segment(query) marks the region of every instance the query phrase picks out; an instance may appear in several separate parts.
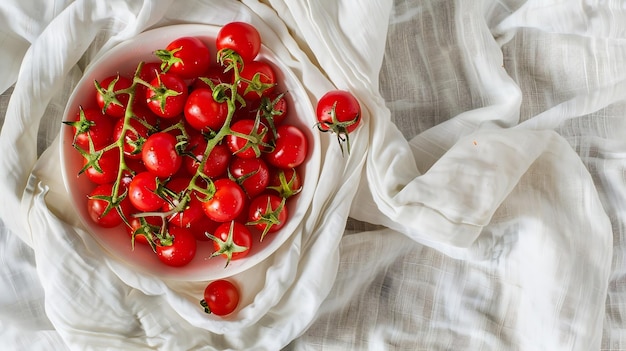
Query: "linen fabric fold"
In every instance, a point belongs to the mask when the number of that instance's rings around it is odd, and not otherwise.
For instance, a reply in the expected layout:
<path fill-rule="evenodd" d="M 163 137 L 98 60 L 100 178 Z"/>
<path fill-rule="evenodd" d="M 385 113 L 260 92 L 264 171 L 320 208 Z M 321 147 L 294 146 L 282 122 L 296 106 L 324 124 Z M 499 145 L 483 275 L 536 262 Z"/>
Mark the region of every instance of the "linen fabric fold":
<path fill-rule="evenodd" d="M 0 53 L 11 65 L 0 66 L 3 91 L 14 85 L 0 136 L 0 188 L 6 199 L 0 206 L 2 237 L 1 259 L 18 261 L 2 269 L 5 285 L 14 287 L 2 302 L 3 308 L 19 300 L 21 307 L 0 310 L 1 337 L 17 349 L 33 346 L 48 349 L 268 349 L 430 349 L 590 350 L 618 343 L 624 293 L 618 289 L 623 267 L 624 146 L 622 142 L 626 68 L 623 64 L 625 12 L 615 6 L 592 2 L 583 7 L 567 7 L 548 1 L 369 1 L 364 4 L 356 0 L 240 1 L 75 1 L 41 4 L 41 9 L 12 1 L 0 7 L 0 41 L 13 48 Z M 207 282 L 168 281 L 139 273 L 108 254 L 82 227 L 72 209 L 61 179 L 58 132 L 66 101 L 86 66 L 113 46 L 148 29 L 184 23 L 224 24 L 236 20 L 250 22 L 259 29 L 264 42 L 301 80 L 313 102 L 331 88 L 351 90 L 363 105 L 362 124 L 351 137 L 351 155 L 343 155 L 333 136 L 322 134 L 322 165 L 314 198 L 302 224 L 277 252 L 258 265 L 232 278 L 245 287 L 243 308 L 227 320 L 207 317 L 197 303 Z M 370 223 L 377 230 L 344 234 L 348 218 Z M 28 287 L 29 295 L 19 297 L 18 287 Z"/>
<path fill-rule="evenodd" d="M 96 243 L 76 219 L 61 181 L 58 138 L 38 157 L 36 137 L 40 123 L 45 119 L 55 120 L 59 127 L 64 103 L 85 66 L 115 45 L 149 28 L 184 23 L 201 23 L 220 25 L 237 20 L 249 22 L 260 31 L 264 44 L 298 75 L 313 101 L 334 86 L 299 46 L 280 17 L 266 5 L 256 2 L 185 2 L 185 6 L 172 1 L 134 3 L 121 1 L 102 3 L 75 1 L 67 5 L 42 31 L 27 51 L 8 108 L 1 140 L 8 151 L 1 168 L 7 181 L 2 185 L 10 200 L 1 207 L 3 222 L 33 249 L 36 268 L 45 297 L 46 316 L 65 344 L 71 348 L 89 348 L 139 349 L 143 348 L 176 349 L 246 349 L 250 348 L 279 349 L 305 330 L 331 287 L 338 263 L 338 247 L 347 218 L 351 200 L 358 186 L 362 161 L 349 161 L 364 156 L 366 144 L 353 150 L 354 158 L 344 159 L 328 135 L 322 138 L 324 154 L 320 177 L 336 179 L 334 183 L 320 185 L 308 214 L 299 229 L 274 255 L 255 267 L 231 278 L 244 287 L 244 305 L 234 317 L 222 320 L 206 316 L 198 304 L 207 282 L 166 281 L 142 274 L 119 262 Z M 387 20 L 384 16 L 379 22 L 378 44 L 383 42 Z M 11 214 L 16 205 L 23 208 L 18 217 Z M 314 8 L 321 10 L 331 2 L 315 4 Z M 382 60 L 382 50 L 374 54 Z"/>

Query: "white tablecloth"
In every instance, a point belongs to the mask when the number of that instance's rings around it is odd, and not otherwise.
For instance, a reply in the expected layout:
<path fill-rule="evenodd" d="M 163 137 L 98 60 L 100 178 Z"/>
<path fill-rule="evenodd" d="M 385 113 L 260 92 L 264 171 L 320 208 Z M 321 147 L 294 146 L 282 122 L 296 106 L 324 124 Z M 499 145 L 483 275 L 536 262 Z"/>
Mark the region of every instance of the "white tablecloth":
<path fill-rule="evenodd" d="M 626 212 L 626 8 L 623 1 L 472 1 L 416 0 L 172 1 L 63 1 L 34 3 L 10 0 L 0 4 L 0 92 L 0 116 L 4 116 L 0 141 L 1 202 L 0 207 L 0 340 L 11 350 L 151 349 L 442 350 L 626 350 L 625 218 Z M 305 225 L 268 261 L 234 278 L 241 281 L 263 276 L 235 318 L 223 321 L 206 318 L 196 304 L 206 282 L 170 282 L 139 274 L 105 255 L 72 215 L 59 174 L 57 137 L 65 102 L 86 65 L 102 51 L 147 29 L 181 23 L 223 24 L 232 20 L 246 20 L 258 26 L 268 46 L 286 56 L 313 99 L 332 87 L 351 90 L 363 104 L 365 121 L 353 137 L 350 157 L 342 157 L 332 138 L 324 136 L 321 179 Z"/>

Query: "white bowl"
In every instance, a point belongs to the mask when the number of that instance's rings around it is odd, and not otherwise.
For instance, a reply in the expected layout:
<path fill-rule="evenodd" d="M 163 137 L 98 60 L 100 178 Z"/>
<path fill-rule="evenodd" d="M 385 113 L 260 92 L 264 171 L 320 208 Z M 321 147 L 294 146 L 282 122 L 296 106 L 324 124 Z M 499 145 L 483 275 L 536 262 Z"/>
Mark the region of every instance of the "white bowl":
<path fill-rule="evenodd" d="M 194 281 L 202 281 L 223 278 L 239 273 L 254 266 L 275 252 L 300 226 L 309 208 L 318 179 L 320 164 L 320 146 L 319 135 L 313 127 L 316 121 L 313 107 L 301 83 L 289 68 L 272 52 L 263 45 L 258 58 L 269 62 L 275 67 L 278 84 L 277 91 L 287 91 L 286 96 L 290 105 L 288 119 L 289 123 L 300 127 L 308 136 L 309 152 L 307 160 L 299 169 L 303 180 L 303 190 L 288 202 L 288 206 L 290 217 L 287 224 L 279 231 L 269 235 L 261 242 L 255 242 L 248 256 L 242 259 L 234 260 L 225 268 L 225 260 L 221 257 L 210 258 L 214 250 L 211 241 L 198 241 L 198 248 L 196 256 L 188 265 L 181 267 L 170 267 L 161 263 L 152 251 L 143 247 L 136 247 L 133 252 L 130 243 L 130 237 L 123 226 L 107 229 L 100 227 L 91 221 L 87 213 L 87 195 L 95 186 L 83 175 L 77 176 L 82 166 L 82 156 L 72 147 L 73 129 L 64 125 L 61 130 L 61 156 L 63 180 L 72 202 L 84 226 L 104 249 L 116 259 L 127 264 L 133 269 L 167 279 Z M 216 55 L 215 38 L 220 28 L 215 26 L 190 24 L 164 27 L 144 32 L 132 39 L 119 44 L 90 64 L 69 99 L 64 114 L 64 120 L 72 120 L 81 105 L 85 108 L 95 107 L 95 90 L 93 82 L 116 73 L 132 77 L 139 61 L 155 61 L 154 50 L 164 49 L 169 42 L 179 37 L 188 36 L 198 37 L 207 44 L 213 57 Z"/>

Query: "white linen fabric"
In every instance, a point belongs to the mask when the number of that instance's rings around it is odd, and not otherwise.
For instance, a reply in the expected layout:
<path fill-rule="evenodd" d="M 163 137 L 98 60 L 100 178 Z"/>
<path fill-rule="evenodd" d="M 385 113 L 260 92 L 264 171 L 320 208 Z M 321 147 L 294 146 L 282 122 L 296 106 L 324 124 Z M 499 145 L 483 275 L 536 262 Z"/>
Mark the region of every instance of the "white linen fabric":
<path fill-rule="evenodd" d="M 1 218 L 0 272 L 0 338 L 10 349 L 140 349 L 395 350 L 577 350 L 624 349 L 625 277 L 626 143 L 622 140 L 626 127 L 626 7 L 620 2 L 410 0 L 238 1 L 75 1 L 28 3 L 6 0 L 0 7 L 0 56 L 7 64 L 0 66 L 1 108 L 5 115 L 0 138 Z M 265 44 L 281 56 L 302 81 L 313 101 L 331 88 L 350 89 L 363 104 L 363 124 L 351 138 L 351 155 L 343 156 L 331 135 L 323 134 L 321 180 L 302 228 L 265 262 L 233 278 L 245 286 L 243 308 L 233 317 L 222 321 L 206 316 L 197 304 L 206 283 L 165 281 L 137 273 L 106 254 L 75 219 L 60 177 L 57 135 L 65 103 L 86 65 L 108 48 L 147 29 L 181 23 L 221 24 L 240 19 L 259 27 Z"/>

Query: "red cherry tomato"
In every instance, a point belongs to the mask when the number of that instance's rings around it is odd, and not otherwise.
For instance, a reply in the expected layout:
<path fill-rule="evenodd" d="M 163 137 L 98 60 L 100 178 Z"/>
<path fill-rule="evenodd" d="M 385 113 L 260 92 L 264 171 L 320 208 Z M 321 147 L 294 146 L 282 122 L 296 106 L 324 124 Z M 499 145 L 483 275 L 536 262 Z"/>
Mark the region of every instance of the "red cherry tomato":
<path fill-rule="evenodd" d="M 90 151 L 90 143 L 89 139 L 91 139 L 95 150 L 99 150 L 112 142 L 113 120 L 100 112 L 98 109 L 82 109 L 81 107 L 76 115 L 74 121 L 63 122 L 72 127 L 74 132 L 74 139 L 73 141 L 76 146 L 86 151 Z"/>
<path fill-rule="evenodd" d="M 167 190 L 170 194 L 161 209 L 165 212 L 172 210 L 181 204 L 182 200 L 186 202 L 186 205 L 176 213 L 173 214 L 166 219 L 172 224 L 181 227 L 189 227 L 190 225 L 204 216 L 202 205 L 195 192 L 190 193 L 185 191 L 191 181 L 191 177 L 177 177 L 169 181 L 165 186 Z"/>
<path fill-rule="evenodd" d="M 84 159 L 85 173 L 89 180 L 94 183 L 99 184 L 113 183 L 117 178 L 119 168 L 120 158 L 118 149 L 112 149 L 103 153 L 101 157 L 96 161 L 95 161 L 90 164 L 87 158 Z"/>
<path fill-rule="evenodd" d="M 269 182 L 267 189 L 275 191 L 280 197 L 288 198 L 297 194 L 302 190 L 302 184 L 300 176 L 298 172 L 295 168 L 290 168 L 284 169 L 274 168 L 271 173 Z"/>
<path fill-rule="evenodd" d="M 197 77 L 204 73 L 208 68 L 210 64 L 210 55 L 208 47 L 198 38 L 186 36 L 178 38 L 170 42 L 164 50 L 157 50 L 154 54 L 162 60 L 162 70 L 166 72 L 177 74 L 184 79 L 192 79 Z"/>
<path fill-rule="evenodd" d="M 214 251 L 213 256 L 222 256 L 226 258 L 226 267 L 231 260 L 240 259 L 248 255 L 252 246 L 252 236 L 250 231 L 245 225 L 235 221 L 221 223 L 213 233 L 208 235 L 213 241 Z"/>
<path fill-rule="evenodd" d="M 202 132 L 218 131 L 224 124 L 228 115 L 228 106 L 226 102 L 217 102 L 213 97 L 213 93 L 210 89 L 204 88 L 199 88 L 191 92 L 188 97 L 184 107 L 184 112 L 185 120 L 194 128 Z"/>
<path fill-rule="evenodd" d="M 292 125 L 283 124 L 276 129 L 277 135 L 275 142 L 275 148 L 270 152 L 265 155 L 268 162 L 275 167 L 286 169 L 290 168 L 294 168 L 302 164 L 306 159 L 308 152 L 308 142 L 305 134 L 298 128 Z"/>
<path fill-rule="evenodd" d="M 215 191 L 213 196 L 210 199 L 203 202 L 203 208 L 206 215 L 211 219 L 217 222 L 228 222 L 233 220 L 241 214 L 245 206 L 246 196 L 241 187 L 235 182 L 227 178 L 220 178 L 214 182 Z"/>
<path fill-rule="evenodd" d="M 350 92 L 341 90 L 336 90 L 328 92 L 319 99 L 316 109 L 316 113 L 319 123 L 319 128 L 332 131 L 334 127 L 339 127 L 339 132 L 346 133 L 350 133 L 356 129 L 360 122 L 361 111 L 358 101 Z"/>
<path fill-rule="evenodd" d="M 116 93 L 121 90 L 129 88 L 132 84 L 132 80 L 126 77 L 118 75 L 114 75 L 106 78 L 99 83 L 96 94 L 96 101 L 102 112 L 112 117 L 119 118 L 123 117 L 125 113 L 130 95 L 122 93 Z"/>
<path fill-rule="evenodd" d="M 224 316 L 234 312 L 239 303 L 240 295 L 238 288 L 231 282 L 227 280 L 221 279 L 210 282 L 204 290 L 203 299 L 200 303 L 202 307 L 204 307 L 206 313 L 211 313 L 220 316 Z"/>
<path fill-rule="evenodd" d="M 181 267 L 189 264 L 196 254 L 197 248 L 197 243 L 195 237 L 188 229 L 175 226 L 169 226 L 168 231 L 171 237 L 171 243 L 164 244 L 163 242 L 157 243 L 156 248 L 156 253 L 159 260 L 167 265 L 175 267 Z"/>
<path fill-rule="evenodd" d="M 166 73 L 162 73 L 150 82 L 151 88 L 146 91 L 146 101 L 148 106 L 157 116 L 165 118 L 172 118 L 178 116 L 183 112 L 184 106 L 188 96 L 188 89 L 183 79 L 178 75 Z"/>
<path fill-rule="evenodd" d="M 216 43 L 216 47 L 219 52 L 225 49 L 231 49 L 241 56 L 244 62 L 251 61 L 255 59 L 259 52 L 261 47 L 261 38 L 257 29 L 250 24 L 243 22 L 230 22 L 223 26 L 217 34 Z"/>
<path fill-rule="evenodd" d="M 261 240 L 264 238 L 265 234 L 275 232 L 281 229 L 287 221 L 288 217 L 288 211 L 283 198 L 273 194 L 262 194 L 251 201 L 249 209 L 248 220 L 248 224 L 253 225 L 262 232 Z"/>
<path fill-rule="evenodd" d="M 125 198 L 115 206 L 112 202 L 113 189 L 114 187 L 113 183 L 105 184 L 99 185 L 88 195 L 87 208 L 90 218 L 99 226 L 107 228 L 115 227 L 122 223 L 123 221 L 119 211 L 128 219 L 133 210 L 128 198 Z M 118 196 L 122 194 L 125 189 L 118 189 Z"/>
<path fill-rule="evenodd" d="M 226 142 L 231 152 L 235 155 L 241 158 L 253 158 L 261 156 L 261 152 L 267 150 L 270 135 L 268 133 L 268 128 L 263 124 L 254 120 L 244 119 L 234 123 L 230 130 L 238 134 L 230 134 L 226 136 Z"/>
<path fill-rule="evenodd" d="M 263 96 L 268 96 L 275 90 L 276 82 L 276 76 L 273 68 L 266 61 L 251 61 L 246 63 L 240 73 L 241 79 L 237 87 L 237 91 L 245 100 L 252 101 L 260 99 Z"/>
<path fill-rule="evenodd" d="M 159 179 L 154 173 L 147 171 L 136 174 L 129 186 L 128 197 L 130 201 L 137 210 L 146 212 L 150 212 L 158 210 L 165 204 L 165 200 L 157 194 L 157 188 L 159 183 Z"/>
<path fill-rule="evenodd" d="M 178 152 L 176 147 L 177 143 L 176 137 L 171 134 L 164 132 L 159 132 L 151 135 L 144 143 L 142 153 L 142 159 L 147 170 L 162 178 L 166 178 L 171 176 L 178 172 L 182 164 L 182 157 Z"/>
<path fill-rule="evenodd" d="M 204 165 L 203 172 L 206 176 L 215 179 L 222 176 L 226 173 L 232 155 L 228 147 L 224 144 L 217 144 L 211 151 Z M 187 152 L 191 154 L 191 157 L 185 157 L 184 161 L 184 165 L 188 173 L 192 175 L 196 173 L 200 163 L 202 161 L 207 145 L 207 143 L 203 135 L 195 135 L 190 138 L 188 143 Z"/>
<path fill-rule="evenodd" d="M 246 159 L 238 157 L 235 157 L 231 162 L 229 166 L 229 174 L 244 190 L 251 199 L 265 190 L 269 182 L 269 168 L 265 162 L 260 158 L 250 158 Z"/>
<path fill-rule="evenodd" d="M 360 123 L 361 119 L 361 110 L 359 102 L 350 92 L 341 90 L 334 90 L 328 92 L 320 98 L 316 107 L 317 125 L 320 131 L 331 132 L 336 134 L 343 152 L 343 143 L 347 143 L 347 149 L 349 154 L 350 148 L 349 138 L 348 134 L 354 131 Z"/>

